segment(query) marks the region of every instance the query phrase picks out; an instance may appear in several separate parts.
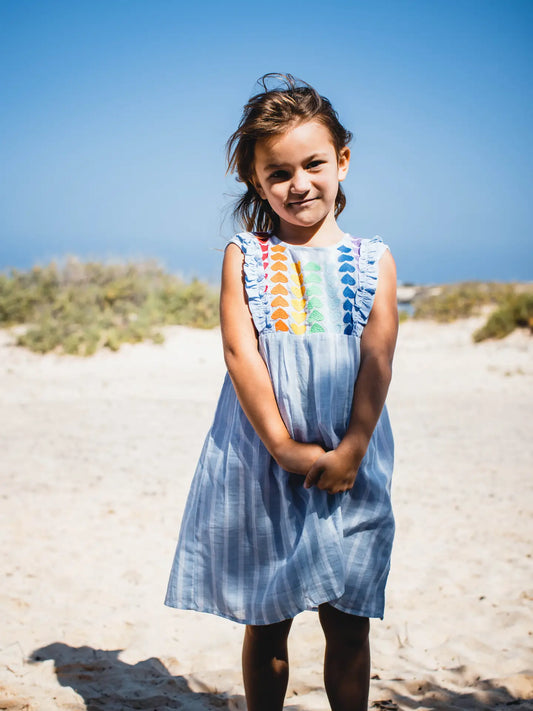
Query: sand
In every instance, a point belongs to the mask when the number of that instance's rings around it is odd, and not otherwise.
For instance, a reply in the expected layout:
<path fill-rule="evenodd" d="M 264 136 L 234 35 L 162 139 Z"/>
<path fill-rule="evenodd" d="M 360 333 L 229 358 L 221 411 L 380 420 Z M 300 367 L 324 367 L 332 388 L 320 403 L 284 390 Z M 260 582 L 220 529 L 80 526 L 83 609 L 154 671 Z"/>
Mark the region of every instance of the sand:
<path fill-rule="evenodd" d="M 165 345 L 126 346 L 119 353 L 102 352 L 89 359 L 33 354 L 13 346 L 11 334 L 0 331 L 0 478 L 1 559 L 0 709 L 91 711 L 245 709 L 240 668 L 241 626 L 218 618 L 163 607 L 163 597 L 188 488 L 224 374 L 219 333 L 169 328 Z M 397 530 L 385 621 L 373 621 L 371 707 L 385 709 L 533 709 L 532 417 L 533 413 L 533 339 L 518 331 L 503 341 L 474 345 L 470 339 L 477 322 L 469 320 L 443 326 L 425 321 L 402 324 L 389 403 L 398 450 L 393 492 Z M 320 676 L 324 642 L 315 613 L 299 614 L 290 637 L 291 673 L 285 709 L 323 711 L 329 708 Z"/>

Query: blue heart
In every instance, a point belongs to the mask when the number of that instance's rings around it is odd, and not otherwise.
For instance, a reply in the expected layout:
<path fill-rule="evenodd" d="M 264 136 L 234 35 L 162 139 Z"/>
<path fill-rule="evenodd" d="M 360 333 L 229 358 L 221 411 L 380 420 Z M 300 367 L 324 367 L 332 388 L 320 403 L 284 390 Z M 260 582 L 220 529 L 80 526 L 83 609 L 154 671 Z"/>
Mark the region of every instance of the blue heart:
<path fill-rule="evenodd" d="M 350 274 L 346 274 L 342 277 L 341 282 L 345 284 L 355 285 L 356 282 L 355 281 L 351 276 Z"/>
<path fill-rule="evenodd" d="M 352 264 L 346 263 L 345 263 L 340 266 L 339 271 L 342 272 L 355 272 L 355 268 Z"/>
<path fill-rule="evenodd" d="M 356 293 L 347 286 L 343 291 L 343 295 L 347 298 L 354 298 Z"/>

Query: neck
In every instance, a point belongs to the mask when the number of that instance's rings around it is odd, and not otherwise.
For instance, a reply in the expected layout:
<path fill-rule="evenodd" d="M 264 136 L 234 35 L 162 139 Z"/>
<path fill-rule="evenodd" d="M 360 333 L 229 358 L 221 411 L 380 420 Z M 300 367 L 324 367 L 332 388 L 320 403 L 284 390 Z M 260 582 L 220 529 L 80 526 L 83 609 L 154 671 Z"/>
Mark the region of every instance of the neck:
<path fill-rule="evenodd" d="M 338 226 L 336 222 L 333 214 L 329 214 L 322 221 L 311 226 L 302 226 L 296 225 L 280 220 L 280 226 L 275 235 L 281 240 L 289 244 L 320 247 L 334 245 L 341 239 L 344 233 Z"/>

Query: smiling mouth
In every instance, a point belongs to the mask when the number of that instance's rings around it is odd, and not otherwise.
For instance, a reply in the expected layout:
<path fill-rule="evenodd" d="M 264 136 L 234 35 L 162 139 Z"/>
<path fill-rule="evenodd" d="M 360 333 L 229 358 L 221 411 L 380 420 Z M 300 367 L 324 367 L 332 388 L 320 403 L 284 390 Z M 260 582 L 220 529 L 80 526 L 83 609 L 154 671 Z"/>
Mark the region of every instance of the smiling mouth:
<path fill-rule="evenodd" d="M 305 205 L 312 202 L 318 198 L 307 198 L 307 199 L 296 201 L 291 201 L 287 204 L 290 206 L 300 206 Z"/>

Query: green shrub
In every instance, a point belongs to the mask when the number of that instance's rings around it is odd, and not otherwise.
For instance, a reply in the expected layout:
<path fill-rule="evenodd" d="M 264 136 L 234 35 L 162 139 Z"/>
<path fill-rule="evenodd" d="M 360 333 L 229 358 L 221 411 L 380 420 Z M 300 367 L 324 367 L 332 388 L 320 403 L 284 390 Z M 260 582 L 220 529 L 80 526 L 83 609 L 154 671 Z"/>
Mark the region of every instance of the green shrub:
<path fill-rule="evenodd" d="M 502 303 L 489 317 L 485 325 L 473 333 L 473 338 L 476 343 L 489 338 L 502 338 L 509 334 L 517 327 L 527 327 L 533 333 L 533 293 L 515 293 Z"/>
<path fill-rule="evenodd" d="M 491 304 L 496 305 L 508 298 L 514 293 L 513 284 L 488 282 L 463 282 L 424 290 L 414 299 L 414 318 L 419 319 L 431 319 L 443 322 L 450 322 L 459 318 L 463 318 L 479 314 L 482 308 Z"/>
<path fill-rule="evenodd" d="M 460 283 L 424 289 L 415 297 L 414 317 L 418 319 L 428 318 L 443 322 L 448 322 L 461 318 L 478 315 L 489 306 L 493 308 L 485 324 L 472 335 L 475 342 L 490 338 L 502 338 L 510 333 L 517 327 L 528 327 L 533 330 L 533 285 L 490 282 L 464 282 Z"/>
<path fill-rule="evenodd" d="M 398 313 L 399 317 L 399 322 L 400 324 L 406 322 L 409 318 L 409 313 L 406 309 L 402 309 L 400 308 Z"/>
<path fill-rule="evenodd" d="M 159 327 L 170 324 L 179 324 L 205 328 L 214 327 L 218 322 L 218 293 L 208 285 L 196 279 L 188 283 L 165 272 L 154 262 L 105 265 L 97 262 L 84 263 L 71 257 L 62 268 L 53 263 L 43 268 L 38 267 L 26 272 L 13 270 L 8 274 L 0 274 L 0 326 L 27 324 L 27 330 L 16 339 L 18 344 L 40 353 L 52 351 L 78 355 L 90 355 L 102 347 L 117 351 L 124 342 L 136 343 L 148 338 L 159 344 L 164 340 Z"/>

